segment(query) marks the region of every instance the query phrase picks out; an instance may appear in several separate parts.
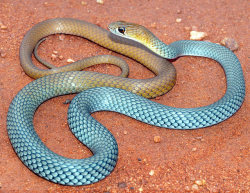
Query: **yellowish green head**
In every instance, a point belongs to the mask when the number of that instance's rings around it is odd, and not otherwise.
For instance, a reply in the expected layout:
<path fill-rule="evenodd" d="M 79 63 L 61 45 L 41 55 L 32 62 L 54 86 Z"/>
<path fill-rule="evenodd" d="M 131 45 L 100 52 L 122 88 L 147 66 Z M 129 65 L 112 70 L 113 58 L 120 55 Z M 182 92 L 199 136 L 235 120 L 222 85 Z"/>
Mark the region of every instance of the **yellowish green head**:
<path fill-rule="evenodd" d="M 133 40 L 142 44 L 155 53 L 164 58 L 172 59 L 177 57 L 177 51 L 174 47 L 170 47 L 157 38 L 154 34 L 144 27 L 140 25 L 132 23 L 130 23 L 122 21 L 118 21 L 112 23 L 108 26 L 109 30 L 114 34 L 125 38 Z"/>
<path fill-rule="evenodd" d="M 125 22 L 126 21 L 118 21 L 112 23 L 108 26 L 109 30 L 114 34 L 122 37 L 136 41 L 148 47 L 152 47 L 149 45 L 153 43 L 151 42 L 156 38 L 149 30 L 142 26 L 137 24 Z"/>

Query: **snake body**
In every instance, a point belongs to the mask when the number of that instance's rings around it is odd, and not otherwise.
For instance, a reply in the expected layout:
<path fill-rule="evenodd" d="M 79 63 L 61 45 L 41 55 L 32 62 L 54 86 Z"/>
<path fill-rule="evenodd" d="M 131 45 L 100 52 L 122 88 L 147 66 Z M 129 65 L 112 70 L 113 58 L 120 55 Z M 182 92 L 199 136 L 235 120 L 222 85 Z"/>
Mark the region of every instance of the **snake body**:
<path fill-rule="evenodd" d="M 15 151 L 24 164 L 35 173 L 44 178 L 56 183 L 68 185 L 84 185 L 96 182 L 106 177 L 115 168 L 118 152 L 117 144 L 111 133 L 90 115 L 94 112 L 104 110 L 119 112 L 146 123 L 162 127 L 180 129 L 191 129 L 205 127 L 216 124 L 230 117 L 240 108 L 245 96 L 245 86 L 242 68 L 236 56 L 226 48 L 209 42 L 179 41 L 166 45 L 155 37 L 150 38 L 146 37 L 138 42 L 148 46 L 156 55 L 148 51 L 141 46 L 117 37 L 125 35 L 136 25 L 119 23 L 112 24 L 110 28 L 117 36 L 112 37 L 108 32 L 92 24 L 73 19 L 62 19 L 58 18 L 42 22 L 31 29 L 25 36 L 20 49 L 20 55 L 21 63 L 26 73 L 35 78 L 42 77 L 30 83 L 21 90 L 13 100 L 9 108 L 7 119 L 7 127 L 10 140 Z M 31 56 L 37 42 L 42 38 L 53 33 L 64 33 L 82 36 L 103 46 L 133 58 L 151 69 L 157 76 L 151 79 L 137 80 L 107 75 L 91 72 L 81 72 L 77 71 L 61 72 L 65 70 L 69 71 L 71 67 L 53 68 L 49 70 L 42 70 L 35 67 L 31 60 Z M 175 80 L 175 71 L 173 66 L 158 55 L 168 58 L 173 58 L 185 55 L 192 55 L 208 57 L 218 61 L 224 69 L 227 79 L 227 90 L 223 98 L 213 104 L 204 107 L 194 108 L 175 108 L 162 105 L 141 97 L 142 96 L 149 98 L 163 94 L 173 87 Z M 34 130 L 33 117 L 36 110 L 41 103 L 53 97 L 66 94 L 82 92 L 76 96 L 71 103 L 68 112 L 69 125 L 74 135 L 92 151 L 93 156 L 85 159 L 71 159 L 55 154 L 44 145 Z M 133 36 L 128 37 L 133 40 Z"/>

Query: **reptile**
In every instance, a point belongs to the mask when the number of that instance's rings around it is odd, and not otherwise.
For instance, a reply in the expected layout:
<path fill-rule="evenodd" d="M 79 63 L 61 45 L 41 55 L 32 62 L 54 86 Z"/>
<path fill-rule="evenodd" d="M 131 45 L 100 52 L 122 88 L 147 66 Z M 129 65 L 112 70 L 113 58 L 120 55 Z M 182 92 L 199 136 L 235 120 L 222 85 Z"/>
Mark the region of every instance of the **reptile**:
<path fill-rule="evenodd" d="M 112 111 L 121 113 L 143 122 L 160 127 L 176 129 L 194 129 L 206 127 L 222 122 L 232 116 L 240 107 L 244 101 L 245 91 L 245 83 L 241 65 L 235 54 L 225 47 L 209 42 L 185 40 L 177 41 L 167 45 L 160 40 L 144 27 L 136 24 L 124 22 L 114 22 L 109 25 L 110 32 L 90 23 L 75 19 L 57 18 L 44 21 L 36 25 L 27 32 L 21 44 L 20 51 L 20 62 L 25 72 L 30 76 L 37 79 L 25 86 L 14 98 L 9 107 L 7 118 L 7 129 L 9 138 L 16 153 L 25 165 L 36 174 L 48 180 L 59 184 L 76 186 L 90 184 L 100 181 L 112 172 L 117 162 L 118 152 L 117 142 L 111 133 L 101 124 L 92 117 L 91 113 L 99 111 Z M 174 86 L 176 79 L 176 72 L 174 66 L 165 59 L 172 59 L 189 55 L 210 58 L 218 62 L 224 70 L 227 80 L 227 89 L 225 95 L 219 100 L 211 105 L 195 108 L 174 108 L 157 103 L 145 98 L 153 98 L 167 92 Z M 93 61 L 89 58 L 61 67 L 57 67 L 48 64 L 49 69 L 40 69 L 33 64 L 31 56 L 38 43 L 45 37 L 56 33 L 64 33 L 83 37 L 104 47 L 132 58 L 149 68 L 156 76 L 152 78 L 140 80 L 127 78 L 126 64 L 122 64 L 121 60 L 113 56 L 96 56 Z M 42 103 L 50 98 L 71 93 L 79 93 L 71 102 L 68 112 L 68 122 L 73 134 L 92 151 L 93 156 L 83 159 L 70 159 L 56 154 L 46 147 L 34 130 L 33 119 L 35 111 Z M 120 76 L 115 76 L 93 72 L 77 71 L 100 62 L 118 65 L 124 70 Z"/>

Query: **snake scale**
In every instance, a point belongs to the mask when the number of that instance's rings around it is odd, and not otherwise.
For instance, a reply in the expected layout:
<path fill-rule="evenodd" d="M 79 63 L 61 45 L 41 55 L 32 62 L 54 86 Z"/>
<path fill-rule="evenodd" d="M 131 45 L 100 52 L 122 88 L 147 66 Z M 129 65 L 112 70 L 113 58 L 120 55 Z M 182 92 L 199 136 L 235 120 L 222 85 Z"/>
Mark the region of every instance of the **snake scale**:
<path fill-rule="evenodd" d="M 177 41 L 169 45 L 163 43 L 145 28 L 135 24 L 120 22 L 110 24 L 109 28 L 111 33 L 95 25 L 75 19 L 57 18 L 45 21 L 36 25 L 25 35 L 20 48 L 20 60 L 25 73 L 34 78 L 40 78 L 25 86 L 15 97 L 10 105 L 7 117 L 7 130 L 12 145 L 18 156 L 27 167 L 39 176 L 56 183 L 73 186 L 90 184 L 98 181 L 109 175 L 116 165 L 118 153 L 117 143 L 112 134 L 91 116 L 93 112 L 106 110 L 118 112 L 149 124 L 161 127 L 177 129 L 192 129 L 210 126 L 218 123 L 230 117 L 240 108 L 245 96 L 245 84 L 241 64 L 235 55 L 228 49 L 219 45 L 207 42 L 193 41 Z M 124 73 L 119 77 L 92 72 L 74 71 L 100 62 L 117 64 L 121 61 L 115 57 L 99 56 L 93 60 L 89 59 L 62 67 L 56 68 L 48 66 L 52 69 L 40 69 L 33 64 L 31 58 L 33 50 L 40 39 L 54 33 L 63 33 L 81 36 L 107 48 L 130 57 L 143 64 L 157 75 L 153 78 L 140 80 L 125 78 L 128 73 Z M 175 58 L 186 55 L 201 56 L 213 59 L 220 63 L 224 70 L 227 80 L 227 89 L 225 94 L 219 101 L 207 106 L 196 108 L 175 108 L 156 103 L 147 99 L 164 94 L 174 86 L 176 74 L 173 65 L 163 58 Z M 71 93 L 80 93 L 72 100 L 68 112 L 68 119 L 69 125 L 74 135 L 92 151 L 93 156 L 85 159 L 69 159 L 56 154 L 47 148 L 34 130 L 33 121 L 34 114 L 39 105 L 50 98 Z M 149 49 L 142 46 L 146 45 Z M 116 65 L 123 66 L 121 63 Z"/>

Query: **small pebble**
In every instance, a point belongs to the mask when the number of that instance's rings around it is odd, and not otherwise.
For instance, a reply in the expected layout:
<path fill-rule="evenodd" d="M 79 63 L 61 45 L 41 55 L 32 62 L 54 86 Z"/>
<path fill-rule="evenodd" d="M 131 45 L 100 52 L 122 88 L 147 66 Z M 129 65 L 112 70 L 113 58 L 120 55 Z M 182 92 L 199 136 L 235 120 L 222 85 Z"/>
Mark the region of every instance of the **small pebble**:
<path fill-rule="evenodd" d="M 84 6 L 88 5 L 87 4 L 87 2 L 83 1 L 81 1 L 81 4 Z"/>
<path fill-rule="evenodd" d="M 134 190 L 135 188 L 134 187 L 130 187 L 130 190 Z"/>
<path fill-rule="evenodd" d="M 183 28 L 187 31 L 190 31 L 191 28 L 187 26 Z"/>
<path fill-rule="evenodd" d="M 183 20 L 181 18 L 177 18 L 176 21 L 178 23 L 179 23 Z"/>
<path fill-rule="evenodd" d="M 1 25 L 0 27 L 2 30 L 6 30 L 7 28 L 7 26 L 5 25 Z"/>
<path fill-rule="evenodd" d="M 190 191 L 190 187 L 189 186 L 185 186 L 185 191 Z"/>
<path fill-rule="evenodd" d="M 195 181 L 195 177 L 191 176 L 193 177 L 190 177 L 191 182 L 192 181 Z"/>
<path fill-rule="evenodd" d="M 142 161 L 142 159 L 140 158 L 136 159 L 139 161 Z"/>
<path fill-rule="evenodd" d="M 232 51 L 234 51 L 238 49 L 239 47 L 237 42 L 232 38 L 231 38 L 225 37 L 227 38 L 224 38 L 221 42 L 222 45 L 228 48 Z"/>
<path fill-rule="evenodd" d="M 176 12 L 177 14 L 181 14 L 183 12 L 181 10 L 177 10 Z"/>
<path fill-rule="evenodd" d="M 7 26 L 5 25 L 0 21 L 0 29 L 4 29 L 3 30 L 7 29 Z"/>
<path fill-rule="evenodd" d="M 61 54 L 58 58 L 61 60 L 64 58 Z"/>
<path fill-rule="evenodd" d="M 1 51 L 0 52 L 0 56 L 3 58 L 5 58 L 7 54 L 5 52 Z"/>
<path fill-rule="evenodd" d="M 111 186 L 107 186 L 106 188 L 108 192 L 109 192 L 109 191 L 111 188 Z"/>
<path fill-rule="evenodd" d="M 154 98 L 156 99 L 154 100 L 160 100 L 162 98 L 158 96 Z M 167 35 L 167 34 L 166 33 L 166 35 Z"/>
<path fill-rule="evenodd" d="M 96 2 L 100 4 L 104 4 L 104 1 L 102 0 L 96 0 Z"/>
<path fill-rule="evenodd" d="M 153 23 L 151 23 L 150 26 L 152 28 L 156 28 L 156 26 L 157 26 L 155 22 Z"/>
<path fill-rule="evenodd" d="M 67 62 L 70 63 L 75 62 L 73 59 L 67 59 Z"/>
<path fill-rule="evenodd" d="M 197 150 L 197 148 L 195 147 L 193 148 L 192 149 L 193 152 Z"/>
<path fill-rule="evenodd" d="M 68 104 L 72 102 L 70 101 L 72 100 L 68 99 L 62 104 Z"/>
<path fill-rule="evenodd" d="M 65 39 L 65 35 L 64 34 L 60 34 L 62 35 L 59 35 L 59 40 L 63 41 Z"/>
<path fill-rule="evenodd" d="M 124 182 L 119 182 L 118 184 L 118 188 L 126 188 L 127 186 L 128 185 Z"/>
<path fill-rule="evenodd" d="M 55 51 L 54 49 L 53 54 L 58 54 L 58 51 Z"/>
<path fill-rule="evenodd" d="M 143 192 L 143 188 L 141 186 L 139 189 L 139 192 Z"/>
<path fill-rule="evenodd" d="M 200 186 L 203 185 L 202 181 L 200 180 L 196 180 L 195 183 L 196 184 Z"/>
<path fill-rule="evenodd" d="M 124 133 L 126 136 L 128 132 L 125 130 L 124 129 Z"/>
<path fill-rule="evenodd" d="M 194 140 L 197 140 L 204 141 L 206 140 L 201 137 L 203 136 L 198 136 L 200 137 L 195 137 Z"/>
<path fill-rule="evenodd" d="M 151 170 L 149 173 L 150 176 L 153 176 L 154 174 L 154 170 Z"/>
<path fill-rule="evenodd" d="M 199 188 L 197 184 L 193 184 L 192 187 L 193 192 L 194 191 L 198 191 Z"/>
<path fill-rule="evenodd" d="M 57 56 L 58 55 L 52 54 L 51 56 L 51 60 L 54 61 L 56 60 Z"/>
<path fill-rule="evenodd" d="M 207 33 L 205 32 L 191 31 L 190 34 L 190 40 L 201 40 L 207 36 Z"/>
<path fill-rule="evenodd" d="M 154 141 L 155 143 L 159 143 L 161 141 L 161 137 L 159 136 L 154 136 Z"/>

